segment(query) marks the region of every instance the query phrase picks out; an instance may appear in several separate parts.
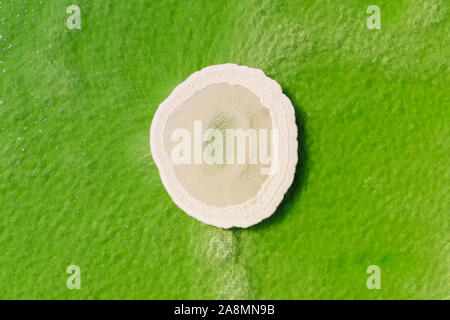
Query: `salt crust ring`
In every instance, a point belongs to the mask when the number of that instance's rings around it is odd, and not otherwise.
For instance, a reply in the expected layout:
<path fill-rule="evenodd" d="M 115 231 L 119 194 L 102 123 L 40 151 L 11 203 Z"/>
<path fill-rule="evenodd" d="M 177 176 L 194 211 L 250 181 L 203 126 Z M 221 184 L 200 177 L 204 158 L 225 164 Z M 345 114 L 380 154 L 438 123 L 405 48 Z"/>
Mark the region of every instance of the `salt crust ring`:
<path fill-rule="evenodd" d="M 288 97 L 284 95 L 280 86 L 277 82 L 266 76 L 262 70 L 231 64 L 221 64 L 207 67 L 193 74 L 175 88 L 169 96 L 159 106 L 154 116 L 150 130 L 150 147 L 153 158 L 158 168 L 164 186 L 175 203 L 185 212 L 191 216 L 207 224 L 222 228 L 240 227 L 245 228 L 256 224 L 274 213 L 293 181 L 298 158 L 297 151 L 298 146 L 294 107 Z M 279 130 L 279 168 L 277 172 L 266 179 L 255 196 L 242 204 L 223 207 L 217 207 L 206 204 L 191 196 L 180 183 L 175 175 L 174 164 L 164 148 L 163 135 L 164 129 L 170 116 L 177 108 L 198 91 L 210 85 L 225 83 L 232 85 L 239 85 L 248 89 L 259 98 L 263 106 L 267 107 L 270 111 L 272 127 Z"/>

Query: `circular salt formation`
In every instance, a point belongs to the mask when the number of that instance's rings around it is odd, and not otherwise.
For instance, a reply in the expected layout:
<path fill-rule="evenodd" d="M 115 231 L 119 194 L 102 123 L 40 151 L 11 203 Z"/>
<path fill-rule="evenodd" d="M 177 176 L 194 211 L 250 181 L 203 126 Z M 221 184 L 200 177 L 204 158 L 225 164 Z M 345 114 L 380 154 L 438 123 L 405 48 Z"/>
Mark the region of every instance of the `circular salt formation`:
<path fill-rule="evenodd" d="M 297 159 L 297 132 L 294 109 L 290 101 L 283 93 L 278 83 L 268 77 L 260 70 L 232 64 L 226 64 L 208 67 L 192 75 L 175 89 L 159 107 L 152 122 L 150 136 L 150 143 L 152 155 L 158 168 L 164 185 L 175 203 L 185 212 L 203 222 L 222 228 L 239 227 L 248 227 L 257 223 L 273 214 L 293 180 Z"/>

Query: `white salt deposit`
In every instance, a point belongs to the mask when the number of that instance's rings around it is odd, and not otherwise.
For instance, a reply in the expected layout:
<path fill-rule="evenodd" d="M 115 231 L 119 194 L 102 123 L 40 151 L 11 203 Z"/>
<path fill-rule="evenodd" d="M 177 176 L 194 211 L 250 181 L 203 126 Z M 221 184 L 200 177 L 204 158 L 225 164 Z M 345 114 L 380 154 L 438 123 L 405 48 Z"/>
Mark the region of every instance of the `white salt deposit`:
<path fill-rule="evenodd" d="M 185 212 L 203 222 L 222 228 L 239 227 L 248 227 L 257 223 L 273 214 L 293 180 L 297 161 L 297 132 L 294 109 L 290 101 L 283 93 L 277 82 L 269 78 L 260 70 L 232 64 L 210 66 L 195 73 L 177 87 L 159 107 L 156 112 L 151 126 L 150 139 L 151 152 L 165 187 L 175 203 Z M 241 141 L 238 136 L 245 133 Z"/>

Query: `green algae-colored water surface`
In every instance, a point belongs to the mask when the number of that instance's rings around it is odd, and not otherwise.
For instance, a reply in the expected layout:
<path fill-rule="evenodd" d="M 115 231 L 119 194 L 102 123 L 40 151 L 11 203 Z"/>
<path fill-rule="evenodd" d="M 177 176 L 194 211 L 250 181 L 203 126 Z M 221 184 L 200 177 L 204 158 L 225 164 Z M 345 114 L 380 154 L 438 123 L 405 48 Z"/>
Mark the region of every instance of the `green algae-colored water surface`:
<path fill-rule="evenodd" d="M 373 299 L 444 299 L 449 297 L 449 177 L 450 117 L 448 91 L 449 1 L 375 1 L 381 10 L 381 30 L 371 30 L 366 27 L 368 1 L 143 1 L 105 0 L 17 1 L 2 0 L 0 10 L 0 299 Z M 189 75 L 205 66 L 230 62 L 260 68 L 279 83 L 295 105 L 299 135 L 299 163 L 294 183 L 274 216 L 251 228 L 224 230 L 204 224 L 186 215 L 173 203 L 164 188 L 149 150 L 149 127 L 157 106 Z M 81 9 L 81 30 L 68 30 L 66 8 L 75 2 Z M 68 265 L 78 265 L 81 270 L 81 290 L 69 290 L 66 285 Z M 366 285 L 369 265 L 379 265 L 381 272 L 381 290 L 369 290 Z"/>

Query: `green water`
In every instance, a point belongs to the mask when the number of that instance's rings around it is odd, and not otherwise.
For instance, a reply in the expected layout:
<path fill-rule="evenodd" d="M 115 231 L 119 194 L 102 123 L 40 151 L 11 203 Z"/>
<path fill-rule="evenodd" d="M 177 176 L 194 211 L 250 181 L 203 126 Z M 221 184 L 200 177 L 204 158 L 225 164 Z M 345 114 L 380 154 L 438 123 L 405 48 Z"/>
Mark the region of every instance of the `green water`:
<path fill-rule="evenodd" d="M 147 1 L 101 0 L 22 1 L 4 0 L 0 2 L 0 218 L 0 299 L 79 299 L 196 299 L 203 298 L 298 299 L 321 298 L 338 299 L 449 298 L 449 145 L 449 1 L 375 1 L 381 9 L 381 31 L 366 28 L 366 1 Z M 294 183 L 275 215 L 250 229 L 223 230 L 200 223 L 177 208 L 164 189 L 149 151 L 149 127 L 157 106 L 190 74 L 208 65 L 228 62 L 259 68 L 278 81 L 295 106 L 300 137 L 300 161 Z M 68 30 L 66 7 L 74 3 L 80 5 L 82 30 Z M 81 267 L 81 290 L 68 290 L 66 268 L 73 264 Z M 378 265 L 381 270 L 381 290 L 369 290 L 366 285 L 368 265 Z"/>

